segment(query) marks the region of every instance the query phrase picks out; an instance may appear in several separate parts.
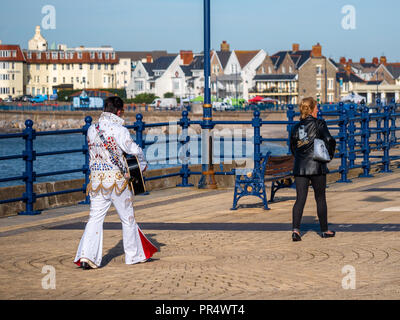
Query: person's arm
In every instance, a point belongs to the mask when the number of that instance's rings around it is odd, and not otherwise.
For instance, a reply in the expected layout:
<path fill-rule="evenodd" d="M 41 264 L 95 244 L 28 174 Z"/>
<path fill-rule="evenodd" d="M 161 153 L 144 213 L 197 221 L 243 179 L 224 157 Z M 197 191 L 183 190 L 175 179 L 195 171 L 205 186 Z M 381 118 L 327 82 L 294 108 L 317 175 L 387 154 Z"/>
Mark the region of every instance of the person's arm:
<path fill-rule="evenodd" d="M 118 140 L 117 142 L 124 153 L 137 156 L 139 162 L 140 168 L 141 168 L 143 172 L 147 169 L 147 162 L 144 155 L 143 151 L 133 140 L 127 128 L 123 127 L 123 128 L 118 136 Z"/>
<path fill-rule="evenodd" d="M 290 139 L 290 150 L 293 156 L 294 154 L 295 156 L 295 150 L 297 142 L 296 136 L 294 130 L 295 132 L 295 126 L 293 126 L 291 130 Z"/>
<path fill-rule="evenodd" d="M 333 158 L 335 151 L 336 144 L 336 140 L 332 137 L 327 126 L 326 122 L 322 120 L 321 123 L 320 130 L 320 134 L 322 139 L 325 143 L 326 145 L 331 159 Z"/>

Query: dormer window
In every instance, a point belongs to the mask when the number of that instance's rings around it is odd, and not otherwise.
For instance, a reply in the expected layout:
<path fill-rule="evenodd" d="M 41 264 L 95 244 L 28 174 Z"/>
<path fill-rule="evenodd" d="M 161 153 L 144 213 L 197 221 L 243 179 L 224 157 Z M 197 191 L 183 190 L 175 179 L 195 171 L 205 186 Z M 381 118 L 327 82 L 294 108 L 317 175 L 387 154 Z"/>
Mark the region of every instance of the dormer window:
<path fill-rule="evenodd" d="M 37 54 L 37 59 L 41 59 L 41 52 L 37 52 L 37 53 L 36 56 Z"/>
<path fill-rule="evenodd" d="M 82 52 L 78 52 L 78 59 L 82 59 Z"/>
<path fill-rule="evenodd" d="M 98 58 L 101 59 L 102 59 L 102 52 L 98 52 Z"/>
<path fill-rule="evenodd" d="M 113 52 L 112 54 L 112 58 L 114 61 L 115 57 L 115 52 Z"/>
<path fill-rule="evenodd" d="M 95 59 L 95 52 L 91 52 L 90 55 L 90 59 Z"/>
<path fill-rule="evenodd" d="M 58 53 L 56 52 L 52 52 L 52 59 L 58 59 Z"/>
<path fill-rule="evenodd" d="M 28 59 L 32 59 L 32 53 L 30 52 L 28 52 Z"/>
<path fill-rule="evenodd" d="M 48 52 L 46 52 L 46 59 L 50 59 L 50 53 Z"/>
<path fill-rule="evenodd" d="M 109 57 L 109 53 L 105 53 L 105 59 L 107 59 L 108 61 Z"/>

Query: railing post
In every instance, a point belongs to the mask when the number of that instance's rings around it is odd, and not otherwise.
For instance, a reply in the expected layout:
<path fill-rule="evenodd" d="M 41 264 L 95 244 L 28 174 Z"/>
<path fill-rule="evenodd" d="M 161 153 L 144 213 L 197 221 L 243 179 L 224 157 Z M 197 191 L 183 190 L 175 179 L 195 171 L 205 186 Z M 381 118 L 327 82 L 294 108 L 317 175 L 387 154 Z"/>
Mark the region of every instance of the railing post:
<path fill-rule="evenodd" d="M 292 126 L 294 125 L 294 117 L 295 113 L 294 110 L 294 106 L 291 104 L 288 105 L 287 114 L 287 119 L 289 123 L 287 126 L 288 138 L 287 142 L 288 150 L 287 154 L 289 155 L 291 154 L 290 147 L 290 138 Z"/>
<path fill-rule="evenodd" d="M 347 179 L 348 169 L 347 158 L 348 160 L 347 139 L 347 112 L 342 101 L 339 103 L 340 113 L 340 128 L 339 133 L 340 143 L 339 148 L 341 159 L 341 164 L 339 168 L 339 171 L 341 175 L 341 179 L 336 182 L 343 183 L 348 183 L 352 181 Z"/>
<path fill-rule="evenodd" d="M 391 101 L 391 107 L 390 105 L 391 111 L 391 125 L 390 129 L 391 135 L 390 142 L 390 146 L 394 146 L 395 145 L 397 141 L 396 134 L 396 116 L 392 116 L 396 113 L 396 110 L 397 106 L 394 97 Z"/>
<path fill-rule="evenodd" d="M 354 120 L 355 112 L 355 105 L 351 103 L 350 108 L 350 109 L 348 113 L 348 146 L 349 158 L 349 168 L 353 167 L 355 163 L 356 155 L 354 151 L 355 147 L 355 135 L 354 137 L 355 131 L 355 124 Z"/>
<path fill-rule="evenodd" d="M 260 119 L 260 112 L 257 110 L 255 110 L 253 116 L 254 114 L 254 118 L 252 120 L 252 125 L 254 129 L 254 138 L 253 136 L 254 142 L 254 152 L 253 156 L 254 160 L 254 170 L 258 172 L 260 170 L 261 150 L 261 140 L 262 138 L 260 132 L 261 123 L 262 119 Z"/>
<path fill-rule="evenodd" d="M 87 134 L 88 130 L 92 123 L 92 118 L 91 116 L 87 116 L 86 118 L 85 116 L 85 124 L 82 128 L 82 133 L 85 137 L 85 141 L 83 147 L 83 151 L 85 158 L 85 163 L 83 167 L 83 172 L 85 176 L 85 181 L 83 185 L 83 192 L 86 194 L 86 190 L 88 185 L 90 181 L 89 157 L 89 150 L 88 145 Z M 90 204 L 90 195 L 85 195 L 85 200 L 78 203 L 81 204 Z"/>
<path fill-rule="evenodd" d="M 366 178 L 368 177 L 372 177 L 372 176 L 369 171 L 370 171 L 370 165 L 369 156 L 370 152 L 369 137 L 370 137 L 369 126 L 370 117 L 369 112 L 369 108 L 366 106 L 364 106 L 362 112 L 362 145 L 363 159 L 362 163 L 363 173 L 358 177 L 362 177 Z"/>
<path fill-rule="evenodd" d="M 383 164 L 383 169 L 380 171 L 387 173 L 392 172 L 390 169 L 390 129 L 389 125 L 390 117 L 390 108 L 387 104 L 384 108 L 384 116 L 385 114 L 384 121 L 384 125 L 383 132 L 384 136 L 383 147 L 383 156 L 382 160 Z"/>
<path fill-rule="evenodd" d="M 26 127 L 23 132 L 24 136 L 23 138 L 25 141 L 25 149 L 23 152 L 23 158 L 25 162 L 25 172 L 23 173 L 25 184 L 25 192 L 23 195 L 26 206 L 26 210 L 18 213 L 20 215 L 35 215 L 40 214 L 40 211 L 34 210 L 33 206 L 36 201 L 36 195 L 34 192 L 34 181 L 36 181 L 36 174 L 33 170 L 33 164 L 36 157 L 36 153 L 33 149 L 33 141 L 36 137 L 36 133 L 33 128 L 33 121 L 28 119 L 25 122 Z"/>
<path fill-rule="evenodd" d="M 180 141 L 182 154 L 182 167 L 180 171 L 180 174 L 182 178 L 182 180 L 181 184 L 177 184 L 177 187 L 192 187 L 193 185 L 194 184 L 189 184 L 190 171 L 188 163 L 190 158 L 190 150 L 188 150 L 187 146 L 190 140 L 190 136 L 188 134 L 188 129 L 190 121 L 188 117 L 188 111 L 184 110 L 182 113 L 182 119 L 181 117 L 180 122 L 182 129 L 182 136 L 185 138 Z"/>
<path fill-rule="evenodd" d="M 319 103 L 317 106 L 318 113 L 317 111 L 317 119 L 323 120 L 321 119 L 323 119 L 322 115 L 321 106 Z"/>
<path fill-rule="evenodd" d="M 377 115 L 376 122 L 376 132 L 377 130 L 376 139 L 376 145 L 378 148 L 382 146 L 381 131 L 381 110 L 382 108 L 380 99 L 377 99 L 377 107 L 376 111 Z"/>
<path fill-rule="evenodd" d="M 135 127 L 135 141 L 137 145 L 143 149 L 145 148 L 145 143 L 143 139 L 143 134 L 145 126 L 145 123 L 141 120 L 143 119 L 143 115 L 140 113 L 139 112 L 136 116 L 136 122 L 134 123 Z"/>

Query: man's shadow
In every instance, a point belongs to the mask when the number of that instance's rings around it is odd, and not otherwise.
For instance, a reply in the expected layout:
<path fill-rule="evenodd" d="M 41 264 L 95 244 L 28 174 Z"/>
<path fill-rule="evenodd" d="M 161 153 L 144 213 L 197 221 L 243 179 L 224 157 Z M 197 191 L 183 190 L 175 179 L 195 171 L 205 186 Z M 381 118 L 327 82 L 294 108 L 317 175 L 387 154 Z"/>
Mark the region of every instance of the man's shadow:
<path fill-rule="evenodd" d="M 107 265 L 113 260 L 118 257 L 124 255 L 123 240 L 121 239 L 120 241 L 103 256 L 102 260 L 101 267 L 105 267 Z M 158 249 L 158 252 L 160 252 L 162 246 L 165 246 L 165 244 L 159 242 L 153 238 L 157 234 L 146 234 L 146 238 Z M 151 258 L 145 263 L 147 263 L 154 261 L 159 259 L 155 259 Z"/>

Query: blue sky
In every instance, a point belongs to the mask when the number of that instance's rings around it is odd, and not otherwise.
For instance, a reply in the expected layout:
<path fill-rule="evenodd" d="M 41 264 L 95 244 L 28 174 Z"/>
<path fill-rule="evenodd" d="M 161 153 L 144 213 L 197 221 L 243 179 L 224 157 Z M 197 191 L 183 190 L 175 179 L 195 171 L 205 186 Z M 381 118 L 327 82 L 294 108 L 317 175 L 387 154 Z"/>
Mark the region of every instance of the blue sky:
<path fill-rule="evenodd" d="M 211 0 L 211 48 L 219 49 L 222 40 L 228 41 L 232 49 L 244 50 L 263 49 L 272 54 L 280 50 L 289 50 L 293 43 L 299 43 L 301 49 L 308 49 L 319 41 L 322 46 L 324 55 L 338 60 L 341 55 L 356 60 L 363 56 L 369 61 L 375 56 L 386 55 L 389 61 L 400 61 L 400 24 L 397 22 L 400 10 L 400 0 L 273 0 Z M 56 28 L 41 31 L 49 43 L 63 43 L 71 47 L 82 45 L 89 46 L 111 45 L 117 50 L 166 50 L 177 53 L 180 49 L 198 52 L 203 51 L 203 0 L 67 0 L 1 0 L 0 23 L 0 41 L 9 44 L 18 44 L 27 49 L 27 42 L 33 36 L 35 25 L 42 25 L 42 8 L 46 5 L 53 5 L 56 10 Z M 355 9 L 356 24 L 355 29 L 349 30 L 342 29 L 342 7 L 346 5 L 352 5 Z"/>

